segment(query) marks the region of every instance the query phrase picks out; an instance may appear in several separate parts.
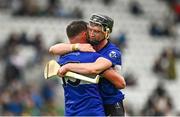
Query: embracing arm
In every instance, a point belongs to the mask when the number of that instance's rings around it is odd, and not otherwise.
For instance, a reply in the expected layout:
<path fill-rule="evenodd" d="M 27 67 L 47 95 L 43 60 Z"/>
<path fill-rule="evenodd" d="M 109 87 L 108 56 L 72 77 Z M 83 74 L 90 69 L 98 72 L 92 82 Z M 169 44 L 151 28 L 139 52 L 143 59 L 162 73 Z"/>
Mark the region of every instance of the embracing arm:
<path fill-rule="evenodd" d="M 59 75 L 62 76 L 68 71 L 76 72 L 82 74 L 98 74 L 107 69 L 111 67 L 112 65 L 112 64 L 109 60 L 102 57 L 100 57 L 93 63 L 69 63 L 61 67 L 58 72 Z"/>
<path fill-rule="evenodd" d="M 115 69 L 111 68 L 109 69 L 105 71 L 104 71 L 102 75 L 113 84 L 116 88 L 120 89 L 124 89 L 126 87 L 126 83 L 124 77 L 118 73 Z"/>
<path fill-rule="evenodd" d="M 57 55 L 61 55 L 71 52 L 72 50 L 71 44 L 61 43 L 60 44 L 56 44 L 50 47 L 49 52 L 50 54 Z"/>
<path fill-rule="evenodd" d="M 49 52 L 50 53 L 54 55 L 62 55 L 73 51 L 80 50 L 78 51 L 91 52 L 95 52 L 95 51 L 91 45 L 89 44 L 76 44 L 62 43 L 58 43 L 60 44 L 56 44 L 50 47 Z"/>

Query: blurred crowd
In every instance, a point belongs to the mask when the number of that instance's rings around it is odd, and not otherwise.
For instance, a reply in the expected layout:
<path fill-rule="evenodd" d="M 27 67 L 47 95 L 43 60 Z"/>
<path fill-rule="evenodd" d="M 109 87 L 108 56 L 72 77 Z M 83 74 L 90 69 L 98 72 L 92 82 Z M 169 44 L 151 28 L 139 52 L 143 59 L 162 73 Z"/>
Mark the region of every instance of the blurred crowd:
<path fill-rule="evenodd" d="M 173 80 L 177 78 L 177 74 L 176 71 L 177 73 L 176 66 L 176 59 L 179 59 L 179 53 L 176 53 L 175 48 L 165 48 L 162 52 L 160 56 L 156 59 L 154 64 L 153 67 L 153 72 L 163 78 L 170 79 L 168 80 Z"/>
<path fill-rule="evenodd" d="M 43 81 L 39 83 L 35 81 L 29 83 L 25 78 L 25 72 L 38 66 L 43 66 L 45 60 L 49 57 L 48 53 L 48 49 L 44 43 L 43 35 L 39 33 L 29 36 L 27 31 L 26 33 L 25 31 L 20 33 L 12 32 L 7 36 L 6 42 L 1 45 L 0 50 L 0 59 L 1 63 L 4 63 L 3 75 L 1 76 L 0 89 L 0 115 L 13 116 L 25 115 L 26 116 L 34 115 L 39 116 L 43 115 L 48 116 L 54 116 L 63 115 L 63 107 L 56 102 L 55 86 L 57 82 L 53 80 Z M 10 9 L 12 16 L 44 17 L 67 18 L 84 18 L 84 14 L 83 10 L 78 7 L 75 7 L 71 10 L 66 10 L 60 0 L 48 0 L 46 7 L 41 7 L 37 4 L 36 0 L 0 0 L 0 9 Z M 156 88 L 155 86 L 153 92 L 151 92 L 150 96 L 144 105 L 143 109 L 137 114 L 130 106 L 126 109 L 127 115 L 158 116 L 164 116 L 171 115 L 174 108 L 173 100 L 171 96 L 164 86 L 163 82 L 159 82 Z M 149 35 L 155 38 L 160 37 L 171 37 L 176 40 L 177 36 L 176 24 L 180 21 L 180 2 L 177 0 L 158 0 L 169 3 L 170 12 L 174 14 L 173 19 L 172 19 L 170 14 L 161 21 L 151 21 L 148 32 L 149 32 Z M 153 74 L 157 75 L 158 79 L 176 80 L 178 72 L 176 67 L 176 63 L 180 56 L 180 51 L 175 47 L 168 47 L 161 51 L 159 56 L 155 59 L 151 69 Z M 128 32 L 124 31 L 121 28 L 117 36 L 112 36 L 112 40 L 122 51 L 124 54 L 126 49 L 128 49 L 128 41 L 130 40 L 128 37 Z M 129 13 L 135 16 L 140 17 L 146 14 L 142 5 L 137 1 L 135 0 L 129 3 Z M 134 87 L 138 85 L 137 83 L 138 77 L 134 72 L 129 70 L 124 73 L 124 76 L 128 87 Z M 106 6 L 115 4 L 116 0 L 102 0 L 102 4 L 106 5 Z M 27 51 L 30 53 L 25 56 L 23 51 Z"/>
<path fill-rule="evenodd" d="M 22 115 L 27 116 L 33 115 L 40 116 L 42 115 L 47 116 L 54 115 L 52 116 L 63 115 L 63 109 L 57 104 L 56 99 L 55 88 L 56 81 L 52 80 L 43 81 L 43 77 L 42 76 L 39 84 L 38 79 L 32 81 L 25 78 L 25 73 L 26 71 L 31 72 L 30 70 L 35 68 L 37 66 L 42 66 L 43 61 L 46 57 L 48 53 L 47 49 L 44 46 L 43 41 L 44 41 L 42 36 L 39 32 L 33 37 L 30 40 L 26 32 L 23 32 L 20 34 L 13 32 L 12 32 L 6 40 L 6 41 L 1 48 L 0 55 L 0 59 L 4 64 L 3 77 L 2 75 L 0 86 L 0 115 L 11 116 L 18 116 Z M 28 52 L 29 54 L 30 50 L 28 49 L 29 47 L 32 51 L 33 52 L 26 56 L 24 54 Z M 28 73 L 31 74 L 33 73 Z"/>
<path fill-rule="evenodd" d="M 40 5 L 41 1 L 37 2 L 35 1 L 37 0 L 1 0 L 1 4 L 2 4 L 0 7 L 4 8 L 8 8 L 12 11 L 12 15 L 15 16 L 22 16 L 39 17 L 51 17 L 68 18 L 83 18 L 83 12 L 79 7 L 75 7 L 72 9 L 70 9 L 66 10 L 61 4 L 60 0 L 47 0 L 47 2 L 45 2 L 45 5 Z"/>
<path fill-rule="evenodd" d="M 48 52 L 45 46 L 44 45 L 42 34 L 38 33 L 33 37 L 28 37 L 27 33 L 25 32 L 20 33 L 22 34 L 15 33 L 17 32 L 11 32 L 13 33 L 9 34 L 9 37 L 7 37 L 6 41 L 2 47 L 1 48 L 0 55 L 1 53 L 1 58 L 7 61 L 13 60 L 13 58 L 11 57 L 17 58 L 17 56 L 19 56 L 20 51 L 22 47 L 29 48 L 27 47 L 31 47 L 35 52 L 35 56 L 33 60 L 32 59 L 32 64 L 35 63 L 35 64 L 41 62 L 42 62 L 43 58 L 43 57 L 47 52 L 48 54 Z M 21 60 L 20 62 L 22 62 Z"/>
<path fill-rule="evenodd" d="M 160 81 L 158 85 L 155 89 L 152 93 L 153 94 L 150 94 L 149 98 L 144 106 L 143 110 L 142 110 L 141 114 L 147 116 L 169 116 L 173 115 L 173 101 L 167 90 L 165 88 L 163 83 L 161 82 Z"/>
<path fill-rule="evenodd" d="M 0 97 L 0 106 L 1 104 L 0 114 L 3 116 L 48 116 L 53 116 L 62 115 L 63 111 L 55 101 L 54 83 L 52 82 L 46 82 L 40 85 L 35 82 L 29 83 L 28 81 L 28 83 L 22 80 L 18 79 L 19 80 L 15 79 L 8 84 L 1 84 L 0 89 L 1 90 Z"/>

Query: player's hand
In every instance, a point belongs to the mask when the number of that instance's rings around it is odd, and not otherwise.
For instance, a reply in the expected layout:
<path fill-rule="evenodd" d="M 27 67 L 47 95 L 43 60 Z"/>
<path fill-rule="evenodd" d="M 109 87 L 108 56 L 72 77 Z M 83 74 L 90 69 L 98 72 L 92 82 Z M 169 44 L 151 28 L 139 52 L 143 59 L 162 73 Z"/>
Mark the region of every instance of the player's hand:
<path fill-rule="evenodd" d="M 67 70 L 66 66 L 63 66 L 59 68 L 57 75 L 61 77 L 64 77 L 67 71 Z"/>
<path fill-rule="evenodd" d="M 78 46 L 79 51 L 88 52 L 96 52 L 90 44 L 79 44 L 79 48 Z"/>

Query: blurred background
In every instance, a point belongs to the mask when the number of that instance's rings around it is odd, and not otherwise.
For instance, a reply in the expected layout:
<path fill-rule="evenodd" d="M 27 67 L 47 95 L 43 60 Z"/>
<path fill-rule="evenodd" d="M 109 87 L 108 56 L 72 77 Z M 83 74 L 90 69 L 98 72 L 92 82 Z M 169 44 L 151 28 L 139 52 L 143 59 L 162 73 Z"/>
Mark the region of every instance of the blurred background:
<path fill-rule="evenodd" d="M 67 24 L 74 20 L 80 19 L 88 21 L 92 13 L 97 13 L 107 15 L 113 18 L 115 22 L 111 39 L 122 51 L 122 58 L 123 66 L 122 73 L 125 78 L 127 84 L 126 88 L 122 90 L 125 94 L 124 104 L 126 109 L 126 115 L 131 116 L 180 116 L 180 78 L 179 74 L 180 70 L 180 24 L 180 0 L 0 0 L 0 115 L 34 115 L 38 116 L 43 115 L 48 115 L 52 116 L 63 115 L 64 107 L 63 89 L 58 79 L 48 80 L 44 80 L 43 75 L 43 70 L 46 62 L 54 57 L 50 56 L 48 53 L 48 48 L 55 43 L 63 42 L 67 42 L 67 39 L 65 31 Z"/>

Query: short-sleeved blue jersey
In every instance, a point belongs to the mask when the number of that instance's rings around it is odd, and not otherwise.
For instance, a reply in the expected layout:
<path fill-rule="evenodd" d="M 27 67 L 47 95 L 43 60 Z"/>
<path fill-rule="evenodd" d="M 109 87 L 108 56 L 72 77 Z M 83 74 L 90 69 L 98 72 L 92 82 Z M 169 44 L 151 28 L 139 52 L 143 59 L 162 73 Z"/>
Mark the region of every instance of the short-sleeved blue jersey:
<path fill-rule="evenodd" d="M 115 103 L 123 100 L 124 98 L 124 94 L 119 90 L 109 81 L 104 78 L 101 78 L 99 84 L 100 93 L 102 97 L 103 101 L 103 104 L 115 104 Z M 108 42 L 106 46 L 97 52 L 99 53 L 105 58 L 109 59 L 112 62 L 113 66 L 117 65 L 121 65 L 121 53 L 118 47 L 117 47 L 113 44 L 110 42 Z"/>
<path fill-rule="evenodd" d="M 65 100 L 65 115 L 68 116 L 104 116 L 104 110 L 101 96 L 99 92 L 99 89 L 97 84 L 91 84 L 84 81 L 81 81 L 77 79 L 63 78 L 63 84 Z M 78 52 L 73 52 L 60 57 L 57 62 L 61 65 L 63 65 L 70 62 L 87 63 L 90 63 L 95 62 L 98 57 L 100 57 L 100 54 L 93 52 L 82 52 L 76 51 Z"/>

